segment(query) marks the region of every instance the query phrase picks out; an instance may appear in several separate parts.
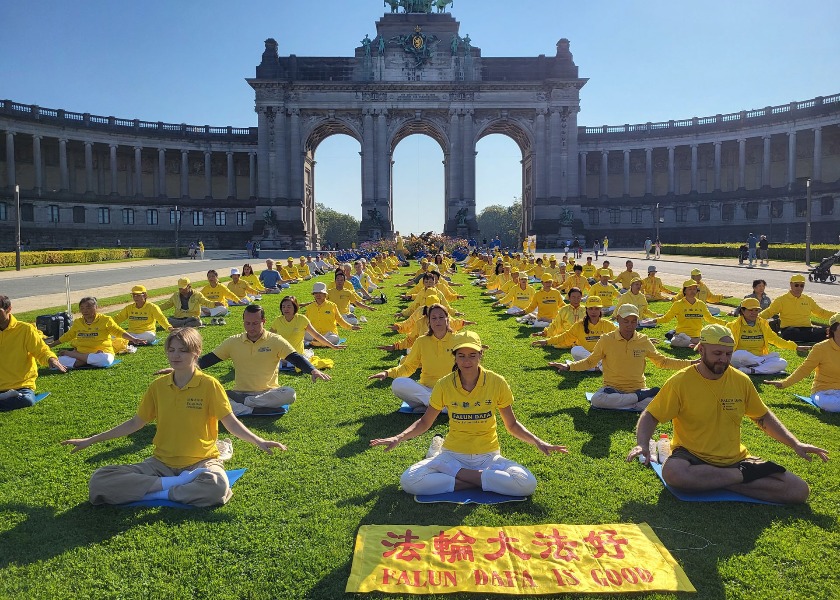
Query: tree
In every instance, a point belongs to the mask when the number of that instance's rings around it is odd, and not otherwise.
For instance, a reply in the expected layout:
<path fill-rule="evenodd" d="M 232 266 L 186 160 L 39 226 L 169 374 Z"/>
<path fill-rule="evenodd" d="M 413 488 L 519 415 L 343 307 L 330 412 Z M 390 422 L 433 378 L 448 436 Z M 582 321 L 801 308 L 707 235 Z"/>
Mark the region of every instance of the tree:
<path fill-rule="evenodd" d="M 490 239 L 498 235 L 504 247 L 517 247 L 521 246 L 522 208 L 521 202 L 517 202 L 512 206 L 492 205 L 484 208 L 477 217 L 477 223 L 483 237 Z"/>
<path fill-rule="evenodd" d="M 357 240 L 360 222 L 351 215 L 340 213 L 320 203 L 316 203 L 316 218 L 321 244 L 329 244 L 333 247 L 336 243 L 342 248 L 350 248 L 352 243 Z"/>

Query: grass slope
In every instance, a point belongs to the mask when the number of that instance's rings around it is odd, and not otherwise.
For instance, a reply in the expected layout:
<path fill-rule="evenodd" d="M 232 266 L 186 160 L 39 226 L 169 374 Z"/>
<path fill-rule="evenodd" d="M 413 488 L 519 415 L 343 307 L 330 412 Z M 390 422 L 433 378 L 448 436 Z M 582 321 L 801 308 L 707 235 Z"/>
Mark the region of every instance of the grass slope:
<path fill-rule="evenodd" d="M 107 464 L 141 461 L 150 455 L 153 425 L 128 438 L 110 441 L 72 455 L 58 441 L 106 430 L 131 416 L 154 371 L 166 365 L 162 345 L 141 349 L 110 370 L 41 375 L 39 389 L 53 394 L 33 408 L 0 415 L 0 598 L 342 598 L 349 573 L 356 531 L 361 524 L 482 525 L 561 523 L 649 522 L 698 588 L 697 598 L 837 598 L 840 585 L 834 563 L 840 546 L 837 518 L 840 499 L 840 462 L 807 463 L 748 423 L 743 426 L 744 441 L 753 453 L 778 461 L 806 479 L 814 488 L 809 506 L 779 507 L 728 503 L 682 504 L 663 489 L 653 473 L 623 460 L 634 441 L 635 414 L 589 410 L 583 392 L 600 386 L 595 374 L 558 374 L 546 367 L 546 360 L 567 357 L 567 351 L 530 348 L 529 330 L 501 315 L 471 286 L 461 287 L 469 297 L 457 303 L 489 346 L 484 365 L 506 376 L 514 392 L 516 414 L 533 432 L 547 440 L 568 445 L 570 455 L 544 457 L 499 429 L 504 454 L 530 467 L 541 484 L 528 502 L 485 507 L 417 504 L 397 487 L 400 472 L 423 456 L 433 433 L 447 431 L 443 416 L 432 431 L 387 453 L 367 447 L 369 439 L 399 433 L 414 417 L 394 413 L 398 405 L 386 382 L 368 382 L 367 375 L 396 364 L 397 354 L 370 349 L 397 336 L 383 331 L 393 320 L 394 302 L 377 308 L 362 331 L 350 332 L 347 351 L 318 351 L 336 360 L 332 381 L 313 384 L 308 377 L 280 376 L 282 384 L 294 385 L 299 399 L 286 416 L 276 419 L 246 419 L 246 424 L 264 437 L 284 441 L 290 450 L 271 457 L 236 439 L 229 468 L 249 468 L 228 506 L 207 510 L 93 508 L 87 501 L 87 480 L 94 469 Z M 808 381 L 781 392 L 755 380 L 764 399 L 799 438 L 835 451 L 840 415 L 823 414 L 791 397 L 792 392 L 808 393 Z M 227 336 L 240 331 L 240 308 L 234 308 L 227 326 L 202 329 L 207 352 Z M 227 362 L 208 370 L 230 388 L 233 370 Z M 661 385 L 671 373 L 648 365 L 648 385 Z M 279 297 L 267 297 L 268 323 L 278 314 Z M 295 285 L 294 293 L 308 300 L 310 283 Z M 793 368 L 803 359 L 783 351 Z M 662 340 L 665 327 L 647 333 Z M 642 598 L 670 598 L 668 594 L 649 594 Z M 689 356 L 689 350 L 673 350 L 674 355 Z M 397 296 L 389 283 L 389 298 Z"/>

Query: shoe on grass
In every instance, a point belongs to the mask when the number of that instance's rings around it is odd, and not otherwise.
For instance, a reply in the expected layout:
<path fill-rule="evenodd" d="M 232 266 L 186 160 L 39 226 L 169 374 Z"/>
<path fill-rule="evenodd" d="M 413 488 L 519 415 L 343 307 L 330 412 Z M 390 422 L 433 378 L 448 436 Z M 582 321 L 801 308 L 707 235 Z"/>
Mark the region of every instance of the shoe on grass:
<path fill-rule="evenodd" d="M 435 436 L 433 437 L 428 450 L 425 457 L 427 459 L 432 458 L 438 455 L 441 451 L 444 440 L 444 436 L 440 434 L 435 434 Z"/>

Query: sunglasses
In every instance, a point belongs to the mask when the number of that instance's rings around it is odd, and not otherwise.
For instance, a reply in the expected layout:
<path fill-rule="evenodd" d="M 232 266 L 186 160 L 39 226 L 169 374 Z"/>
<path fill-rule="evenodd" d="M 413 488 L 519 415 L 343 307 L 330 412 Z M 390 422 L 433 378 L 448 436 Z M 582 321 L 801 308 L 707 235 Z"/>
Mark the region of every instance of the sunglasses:
<path fill-rule="evenodd" d="M 805 286 L 805 284 L 803 283 L 794 283 L 793 286 L 799 288 L 799 287 L 804 288 Z"/>

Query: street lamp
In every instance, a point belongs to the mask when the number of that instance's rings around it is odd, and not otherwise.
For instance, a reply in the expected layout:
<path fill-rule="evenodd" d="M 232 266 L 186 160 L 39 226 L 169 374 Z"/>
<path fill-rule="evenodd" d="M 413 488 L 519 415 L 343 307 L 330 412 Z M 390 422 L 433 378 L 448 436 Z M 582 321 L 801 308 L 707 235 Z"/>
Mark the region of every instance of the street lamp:
<path fill-rule="evenodd" d="M 15 246 L 16 260 L 16 271 L 21 271 L 21 223 L 20 202 L 19 185 L 15 185 L 16 216 L 16 242 Z"/>
<path fill-rule="evenodd" d="M 806 220 L 805 243 L 805 262 L 809 267 L 811 264 L 810 256 L 811 250 L 811 178 L 806 178 Z"/>
<path fill-rule="evenodd" d="M 174 214 L 175 222 L 175 259 L 179 258 L 179 241 L 180 219 L 180 213 L 178 205 L 175 205 L 175 216 Z"/>

